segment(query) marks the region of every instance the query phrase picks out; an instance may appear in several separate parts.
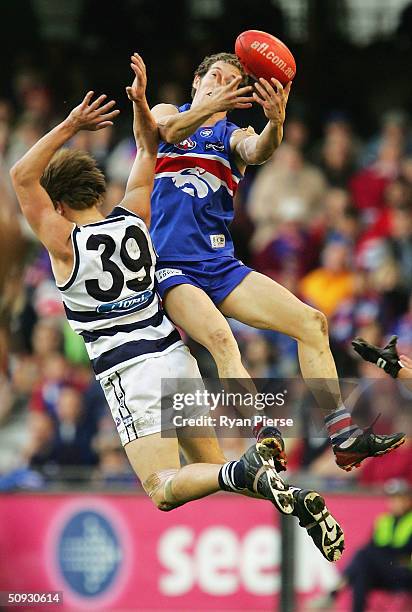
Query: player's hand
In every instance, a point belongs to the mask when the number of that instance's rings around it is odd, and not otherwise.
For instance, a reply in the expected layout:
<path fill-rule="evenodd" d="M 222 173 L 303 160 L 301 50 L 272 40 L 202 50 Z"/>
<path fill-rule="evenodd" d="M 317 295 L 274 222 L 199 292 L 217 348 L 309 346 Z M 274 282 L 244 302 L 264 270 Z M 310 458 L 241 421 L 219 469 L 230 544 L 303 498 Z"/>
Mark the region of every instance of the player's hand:
<path fill-rule="evenodd" d="M 398 377 L 399 370 L 404 366 L 399 363 L 399 358 L 396 345 L 397 341 L 397 336 L 392 336 L 387 345 L 382 348 L 376 346 L 366 341 L 362 338 L 358 337 L 352 341 L 352 345 L 355 351 L 365 360 L 375 364 L 389 374 L 394 378 Z"/>
<path fill-rule="evenodd" d="M 261 105 L 265 115 L 269 121 L 279 125 L 283 125 L 286 115 L 286 107 L 291 87 L 291 81 L 284 88 L 282 85 L 277 79 L 271 78 L 272 86 L 265 78 L 261 78 L 255 84 L 256 91 L 253 94 L 254 101 Z"/>
<path fill-rule="evenodd" d="M 412 370 L 412 360 L 411 358 L 407 356 L 402 354 L 399 358 L 400 361 L 405 368 L 410 369 Z"/>
<path fill-rule="evenodd" d="M 129 99 L 133 102 L 139 103 L 145 100 L 145 96 L 147 81 L 146 68 L 142 58 L 138 53 L 134 53 L 131 57 L 131 67 L 135 75 L 135 78 L 131 86 L 126 87 L 126 92 Z"/>
<path fill-rule="evenodd" d="M 208 98 L 207 104 L 211 109 L 211 114 L 219 112 L 229 111 L 235 109 L 243 109 L 250 108 L 254 99 L 250 96 L 246 96 L 252 91 L 252 86 L 246 86 L 238 89 L 238 86 L 242 79 L 243 78 L 239 75 L 230 82 L 224 85 L 220 84 L 209 94 L 207 94 Z M 219 77 L 221 80 L 220 72 Z"/>
<path fill-rule="evenodd" d="M 96 131 L 107 127 L 113 125 L 113 119 L 119 114 L 120 110 L 112 110 L 116 103 L 114 100 L 105 103 L 107 96 L 104 94 L 100 95 L 94 102 L 91 101 L 94 95 L 94 91 L 89 91 L 86 95 L 81 104 L 74 108 L 66 119 L 75 131 L 83 130 Z"/>

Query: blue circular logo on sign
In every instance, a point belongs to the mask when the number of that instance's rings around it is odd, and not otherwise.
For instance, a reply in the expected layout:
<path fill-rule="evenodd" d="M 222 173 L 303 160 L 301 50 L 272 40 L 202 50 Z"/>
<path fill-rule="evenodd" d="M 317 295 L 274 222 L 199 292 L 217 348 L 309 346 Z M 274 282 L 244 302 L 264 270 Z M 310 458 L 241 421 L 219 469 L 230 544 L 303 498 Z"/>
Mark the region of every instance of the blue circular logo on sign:
<path fill-rule="evenodd" d="M 57 545 L 58 560 L 62 575 L 71 589 L 81 596 L 91 598 L 102 595 L 113 585 L 121 567 L 122 559 L 122 552 L 118 536 L 106 517 L 100 513 L 93 510 L 87 510 L 76 513 L 69 519 L 60 535 Z"/>

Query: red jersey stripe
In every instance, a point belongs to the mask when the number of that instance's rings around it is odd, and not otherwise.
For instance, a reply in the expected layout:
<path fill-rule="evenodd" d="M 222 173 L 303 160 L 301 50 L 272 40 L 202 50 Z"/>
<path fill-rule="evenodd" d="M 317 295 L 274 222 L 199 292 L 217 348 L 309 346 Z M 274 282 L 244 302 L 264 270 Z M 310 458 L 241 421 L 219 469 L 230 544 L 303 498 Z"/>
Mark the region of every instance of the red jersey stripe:
<path fill-rule="evenodd" d="M 157 159 L 155 171 L 156 173 L 169 172 L 178 172 L 187 168 L 200 167 L 212 174 L 222 181 L 224 181 L 231 190 L 235 191 L 237 187 L 237 181 L 234 180 L 230 169 L 218 161 L 200 157 L 191 157 L 187 156 L 175 157 L 170 157 L 167 156 Z"/>

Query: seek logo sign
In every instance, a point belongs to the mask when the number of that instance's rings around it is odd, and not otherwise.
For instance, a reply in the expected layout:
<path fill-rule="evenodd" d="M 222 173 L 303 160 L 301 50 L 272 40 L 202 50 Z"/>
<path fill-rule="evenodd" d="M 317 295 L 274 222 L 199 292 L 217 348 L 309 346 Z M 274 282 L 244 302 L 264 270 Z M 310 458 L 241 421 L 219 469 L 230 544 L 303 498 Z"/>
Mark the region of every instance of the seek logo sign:
<path fill-rule="evenodd" d="M 120 574 L 123 556 L 118 535 L 114 527 L 107 517 L 95 510 L 85 510 L 74 513 L 64 525 L 57 543 L 57 555 L 60 572 L 68 586 L 80 597 L 90 599 L 104 595 L 108 595 L 115 586 Z"/>

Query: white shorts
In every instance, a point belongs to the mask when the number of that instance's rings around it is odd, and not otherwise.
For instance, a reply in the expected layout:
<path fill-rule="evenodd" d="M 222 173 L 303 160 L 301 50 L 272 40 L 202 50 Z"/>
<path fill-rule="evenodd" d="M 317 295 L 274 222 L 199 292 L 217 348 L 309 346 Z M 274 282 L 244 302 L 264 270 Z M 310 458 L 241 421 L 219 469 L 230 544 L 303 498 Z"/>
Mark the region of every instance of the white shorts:
<path fill-rule="evenodd" d="M 151 357 L 120 369 L 101 379 L 100 382 L 117 428 L 123 446 L 138 438 L 172 428 L 170 415 L 172 410 L 169 399 L 177 392 L 192 392 L 196 389 L 204 390 L 204 386 L 196 361 L 187 346 L 180 345 L 173 350 L 161 356 Z M 198 416 L 205 413 L 204 407 L 200 410 L 196 407 L 191 410 L 191 416 Z"/>

